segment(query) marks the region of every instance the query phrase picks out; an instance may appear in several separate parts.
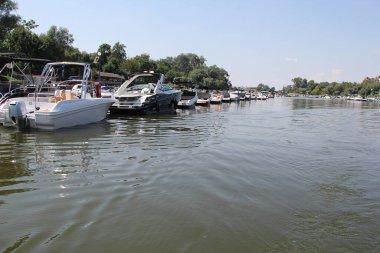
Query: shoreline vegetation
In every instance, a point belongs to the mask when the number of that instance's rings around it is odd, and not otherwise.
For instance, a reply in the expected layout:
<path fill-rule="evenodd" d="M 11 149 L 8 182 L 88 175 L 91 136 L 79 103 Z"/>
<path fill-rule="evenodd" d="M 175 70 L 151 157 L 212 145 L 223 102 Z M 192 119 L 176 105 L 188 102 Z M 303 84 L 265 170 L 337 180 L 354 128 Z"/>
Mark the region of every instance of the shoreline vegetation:
<path fill-rule="evenodd" d="M 24 57 L 46 59 L 53 61 L 68 61 L 91 62 L 98 71 L 113 73 L 127 78 L 136 72 L 153 71 L 164 74 L 166 82 L 177 85 L 183 88 L 191 88 L 195 87 L 212 90 L 229 90 L 239 89 L 238 85 L 233 85 L 229 79 L 228 71 L 216 65 L 207 66 L 205 57 L 190 53 L 185 53 L 156 60 L 152 59 L 149 54 L 143 54 L 127 58 L 126 45 L 118 41 L 112 46 L 106 43 L 99 45 L 97 52 L 91 52 L 81 51 L 73 46 L 74 38 L 67 28 L 52 25 L 47 32 L 38 35 L 33 30 L 39 25 L 33 20 L 26 21 L 16 14 L 18 4 L 12 0 L 5 0 L 0 3 L 0 52 L 21 52 Z M 290 84 L 284 84 L 282 90 L 277 91 L 280 95 L 293 94 L 315 96 L 350 96 L 373 97 L 378 98 L 380 94 L 380 76 L 372 78 L 366 77 L 361 83 L 351 82 L 323 82 L 319 83 L 300 77 L 293 78 Z M 268 91 L 275 94 L 275 87 L 260 83 L 254 87 L 257 91 Z M 33 65 L 31 72 L 40 73 L 41 66 Z M 1 73 L 1 81 L 7 80 L 7 73 Z"/>

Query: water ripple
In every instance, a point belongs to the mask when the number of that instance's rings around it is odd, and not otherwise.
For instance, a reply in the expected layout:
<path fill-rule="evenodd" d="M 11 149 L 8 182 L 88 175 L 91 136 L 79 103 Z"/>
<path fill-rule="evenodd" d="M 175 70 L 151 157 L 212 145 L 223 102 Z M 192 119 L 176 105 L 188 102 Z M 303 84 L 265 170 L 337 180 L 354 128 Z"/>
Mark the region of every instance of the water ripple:
<path fill-rule="evenodd" d="M 85 251 L 119 251 L 123 249 L 133 252 L 356 252 L 376 252 L 379 247 L 379 175 L 378 157 L 380 146 L 373 138 L 380 135 L 379 109 L 372 105 L 361 105 L 338 101 L 332 101 L 278 98 L 266 101 L 256 101 L 218 105 L 192 110 L 180 110 L 174 115 L 111 118 L 96 124 L 51 132 L 32 131 L 28 133 L 21 133 L 4 128 L 0 129 L 0 202 L 1 222 L 0 251 L 70 252 Z"/>

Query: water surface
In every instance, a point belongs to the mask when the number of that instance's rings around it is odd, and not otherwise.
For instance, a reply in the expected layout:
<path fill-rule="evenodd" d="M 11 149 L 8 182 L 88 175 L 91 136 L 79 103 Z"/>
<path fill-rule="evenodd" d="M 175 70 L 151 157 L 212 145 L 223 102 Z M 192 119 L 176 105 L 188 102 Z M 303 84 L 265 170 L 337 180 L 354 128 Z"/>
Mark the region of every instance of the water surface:
<path fill-rule="evenodd" d="M 176 115 L 110 118 L 100 123 L 52 132 L 37 132 L 22 133 L 0 127 L 0 250 L 7 252 L 252 252 L 380 252 L 380 162 L 380 104 L 338 100 L 276 98 L 266 101 L 256 101 L 198 107 L 194 110 L 178 110 Z"/>

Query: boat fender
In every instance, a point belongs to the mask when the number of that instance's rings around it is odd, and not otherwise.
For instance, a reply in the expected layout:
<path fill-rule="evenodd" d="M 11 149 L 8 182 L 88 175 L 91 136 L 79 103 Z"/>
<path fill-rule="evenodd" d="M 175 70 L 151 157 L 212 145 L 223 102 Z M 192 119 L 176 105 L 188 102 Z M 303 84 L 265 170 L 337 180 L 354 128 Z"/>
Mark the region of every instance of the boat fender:
<path fill-rule="evenodd" d="M 12 101 L 9 106 L 9 117 L 16 126 L 17 126 L 18 130 L 25 130 L 29 128 L 29 122 L 27 118 L 27 114 L 26 105 L 24 101 Z"/>

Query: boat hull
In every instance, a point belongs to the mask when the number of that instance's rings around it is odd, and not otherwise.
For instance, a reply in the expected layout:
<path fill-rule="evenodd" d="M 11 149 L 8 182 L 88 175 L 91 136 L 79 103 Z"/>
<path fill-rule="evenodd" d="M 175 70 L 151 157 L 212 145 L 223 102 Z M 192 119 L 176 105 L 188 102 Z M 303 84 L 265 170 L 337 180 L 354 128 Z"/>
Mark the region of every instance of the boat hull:
<path fill-rule="evenodd" d="M 181 95 L 178 91 L 178 93 L 164 94 L 157 94 L 153 96 L 149 103 L 125 103 L 123 104 L 119 102 L 114 103 L 110 108 L 110 115 L 126 115 L 130 114 L 135 115 L 145 115 L 149 114 L 168 113 L 174 113 Z"/>
<path fill-rule="evenodd" d="M 18 127 L 17 123 L 10 116 L 10 108 L 11 104 L 16 102 L 24 104 L 27 112 L 28 112 L 24 117 L 28 122 L 28 128 L 43 130 L 53 130 L 98 122 L 102 120 L 106 117 L 109 107 L 116 101 L 113 99 L 105 98 L 89 98 L 91 99 L 64 100 L 57 103 L 41 102 L 34 103 L 30 100 L 15 99 L 6 104 L 8 105 L 0 110 L 1 122 L 4 126 L 11 127 Z"/>
<path fill-rule="evenodd" d="M 207 100 L 198 99 L 196 102 L 196 105 L 203 106 L 209 106 L 210 104 L 210 100 L 209 99 Z"/>
<path fill-rule="evenodd" d="M 114 103 L 113 99 L 95 99 L 88 99 L 74 100 L 62 101 L 55 107 L 50 111 L 39 111 L 34 113 L 34 118 L 32 115 L 30 118 L 30 127 L 42 130 L 53 130 L 57 129 L 70 127 L 98 122 L 106 118 L 108 111 L 109 107 Z"/>

